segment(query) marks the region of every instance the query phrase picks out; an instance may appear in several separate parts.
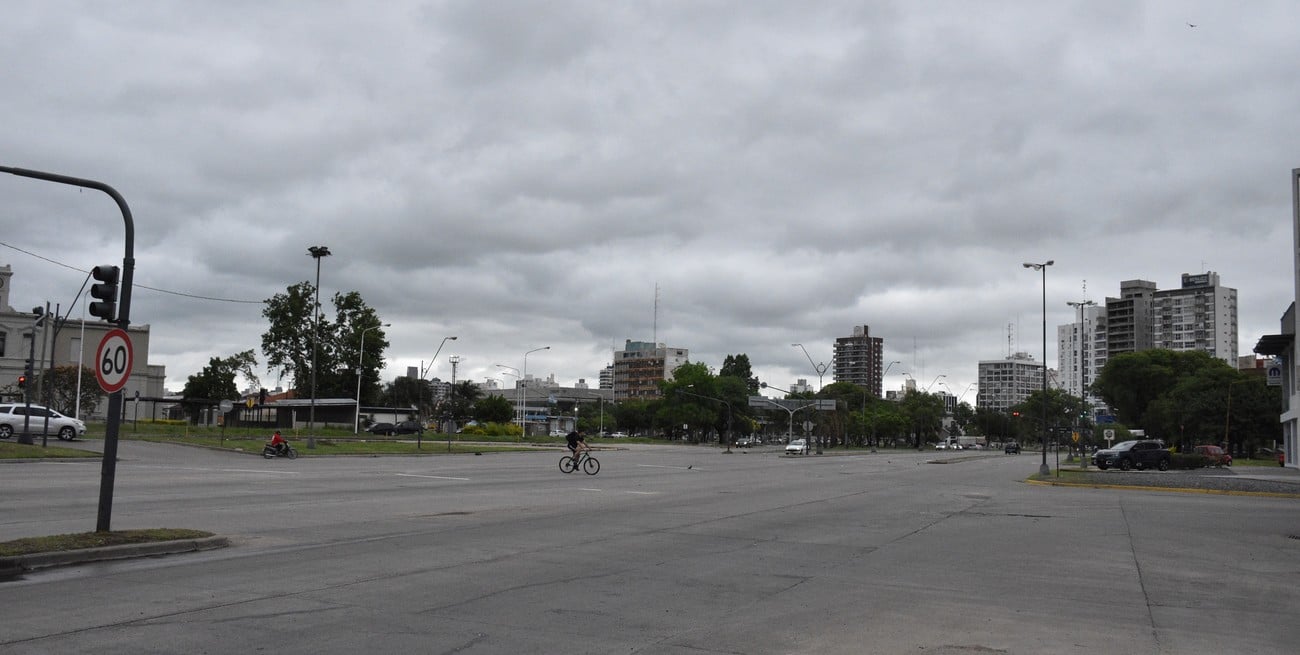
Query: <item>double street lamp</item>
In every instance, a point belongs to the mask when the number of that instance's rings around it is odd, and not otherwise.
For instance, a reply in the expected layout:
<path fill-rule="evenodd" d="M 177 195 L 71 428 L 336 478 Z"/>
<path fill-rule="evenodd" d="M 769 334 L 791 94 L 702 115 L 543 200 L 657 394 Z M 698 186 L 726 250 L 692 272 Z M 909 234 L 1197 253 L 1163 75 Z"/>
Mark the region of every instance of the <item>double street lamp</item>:
<path fill-rule="evenodd" d="M 545 350 L 549 350 L 551 346 L 543 346 L 525 352 L 523 358 L 523 367 L 520 379 L 521 395 L 523 399 L 520 405 L 519 411 L 521 428 L 526 436 L 527 432 L 526 421 L 527 379 L 527 363 L 529 354 Z"/>
<path fill-rule="evenodd" d="M 1046 353 L 1047 347 L 1046 290 L 1045 276 L 1047 267 L 1054 264 L 1054 260 L 1048 260 L 1042 263 L 1023 263 L 1023 268 L 1031 268 L 1042 273 L 1042 311 L 1043 315 L 1042 328 L 1043 359 L 1042 366 L 1042 420 L 1041 431 L 1042 459 L 1039 472 L 1042 475 L 1050 475 L 1050 469 L 1046 461 L 1048 386 L 1048 377 Z"/>
<path fill-rule="evenodd" d="M 876 437 L 876 418 L 871 418 L 871 452 L 877 452 Z M 892 366 L 901 362 L 897 360 L 893 360 L 887 365 L 881 376 L 881 383 L 883 387 L 883 380 L 884 380 Z M 864 421 L 867 420 L 868 403 L 867 402 L 867 392 L 869 389 L 864 391 L 863 415 Z"/>
<path fill-rule="evenodd" d="M 829 367 L 829 364 L 825 363 L 814 363 L 811 357 L 804 346 L 800 343 L 794 343 L 791 347 L 799 347 L 808 359 L 813 368 L 818 375 L 819 379 L 819 386 L 818 390 L 820 393 L 822 386 L 822 381 L 824 374 Z"/>
<path fill-rule="evenodd" d="M 309 421 L 307 449 L 315 449 L 314 420 L 317 390 L 317 368 L 320 316 L 320 307 L 319 300 L 321 259 L 331 255 L 327 246 L 313 246 L 308 248 L 308 253 L 316 262 L 315 300 L 313 305 L 314 321 L 312 344 L 311 389 L 311 399 L 309 413 Z"/>
<path fill-rule="evenodd" d="M 363 367 L 365 335 L 368 331 L 382 327 L 390 327 L 391 324 L 384 323 L 365 328 L 361 332 L 361 337 L 359 350 L 357 371 L 356 412 L 354 422 L 354 435 L 359 434 L 359 416 L 361 401 L 361 388 L 364 371 Z"/>

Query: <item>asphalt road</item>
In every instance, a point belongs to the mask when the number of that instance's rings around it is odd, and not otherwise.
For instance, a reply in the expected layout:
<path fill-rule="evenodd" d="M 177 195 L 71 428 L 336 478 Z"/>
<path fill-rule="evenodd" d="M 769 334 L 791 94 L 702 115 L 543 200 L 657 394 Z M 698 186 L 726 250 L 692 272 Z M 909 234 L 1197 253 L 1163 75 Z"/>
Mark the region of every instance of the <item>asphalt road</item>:
<path fill-rule="evenodd" d="M 207 530 L 231 537 L 233 546 L 215 551 L 42 570 L 0 584 L 0 653 L 720 653 L 1293 653 L 1300 640 L 1300 499 L 1032 486 L 1022 481 L 1038 468 L 1038 457 L 928 452 L 786 458 L 770 447 L 730 455 L 709 447 L 655 446 L 600 453 L 600 475 L 562 474 L 554 452 L 452 456 L 276 460 L 176 446 L 124 442 L 118 467 L 112 529 L 171 527 Z M 99 486 L 99 463 L 42 462 L 0 465 L 0 539 L 93 530 Z"/>

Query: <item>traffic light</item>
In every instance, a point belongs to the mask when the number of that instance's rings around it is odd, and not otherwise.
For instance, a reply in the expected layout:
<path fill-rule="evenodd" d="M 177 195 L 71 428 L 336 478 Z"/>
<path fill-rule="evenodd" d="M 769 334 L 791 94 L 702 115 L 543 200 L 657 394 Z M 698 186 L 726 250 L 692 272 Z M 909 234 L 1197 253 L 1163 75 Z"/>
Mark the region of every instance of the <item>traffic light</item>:
<path fill-rule="evenodd" d="M 119 267 L 110 265 L 95 266 L 91 274 L 98 283 L 91 286 L 91 296 L 98 300 L 98 302 L 91 302 L 89 308 L 89 313 L 94 316 L 110 322 L 116 321 L 116 305 L 118 293 L 118 284 L 120 271 Z"/>
<path fill-rule="evenodd" d="M 1017 418 L 1020 416 L 1020 412 L 1018 411 L 1013 411 L 1012 414 L 1013 418 Z"/>
<path fill-rule="evenodd" d="M 17 380 L 17 386 L 20 388 L 24 388 L 26 384 L 27 376 L 25 375 L 20 375 Z"/>

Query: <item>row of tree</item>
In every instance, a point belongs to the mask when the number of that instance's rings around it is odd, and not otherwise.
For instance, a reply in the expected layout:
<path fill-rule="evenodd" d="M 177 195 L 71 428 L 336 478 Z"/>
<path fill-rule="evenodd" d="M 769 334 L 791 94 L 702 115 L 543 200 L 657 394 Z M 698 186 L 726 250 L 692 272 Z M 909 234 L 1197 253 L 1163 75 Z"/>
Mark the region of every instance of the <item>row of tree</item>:
<path fill-rule="evenodd" d="M 695 441 L 745 437 L 760 432 L 802 435 L 804 422 L 811 421 L 814 433 L 833 444 L 906 444 L 918 447 L 956 434 L 981 435 L 995 441 L 1037 441 L 1044 433 L 1057 436 L 1078 430 L 1089 444 L 1101 440 L 1084 401 L 1059 389 L 1036 391 L 1009 412 L 977 410 L 962 402 L 949 417 L 940 394 L 909 392 L 898 402 L 885 401 L 850 383 L 832 383 L 813 393 L 787 395 L 791 399 L 835 400 L 835 411 L 800 410 L 792 417 L 786 410 L 748 407 L 748 399 L 761 389 L 746 354 L 728 355 L 717 373 L 702 363 L 688 363 L 675 371 L 673 380 L 663 383 L 661 398 L 606 404 L 555 406 L 556 413 L 577 414 L 579 426 L 588 431 L 616 429 Z M 332 319 L 315 302 L 313 284 L 303 281 L 268 299 L 262 313 L 270 324 L 261 341 L 267 365 L 279 379 L 289 378 L 294 389 L 310 389 L 312 364 L 316 364 L 316 397 L 354 397 L 360 363 L 362 404 L 375 406 L 416 407 L 422 416 L 456 420 L 506 421 L 514 414 L 509 400 L 495 396 L 484 397 L 474 383 L 458 382 L 449 398 L 438 400 L 430 380 L 399 377 L 384 385 L 379 378 L 388 344 L 379 315 L 355 292 L 334 294 Z M 1280 395 L 1257 376 L 1247 375 L 1204 353 L 1152 350 L 1112 356 L 1091 390 L 1113 409 L 1119 427 L 1143 427 L 1147 433 L 1179 445 L 1223 441 L 1237 453 L 1280 437 Z M 239 398 L 238 377 L 257 385 L 257 359 L 250 349 L 225 358 L 212 358 L 206 368 L 188 379 L 184 393 L 187 398 L 208 399 Z"/>

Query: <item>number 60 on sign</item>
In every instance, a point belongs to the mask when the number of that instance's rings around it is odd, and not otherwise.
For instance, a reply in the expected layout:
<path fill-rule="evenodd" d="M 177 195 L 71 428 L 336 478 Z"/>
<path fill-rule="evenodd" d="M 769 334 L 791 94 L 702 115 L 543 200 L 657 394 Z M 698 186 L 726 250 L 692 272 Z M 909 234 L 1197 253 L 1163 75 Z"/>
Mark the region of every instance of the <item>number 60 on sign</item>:
<path fill-rule="evenodd" d="M 127 333 L 120 328 L 111 330 L 103 337 L 97 349 L 95 359 L 95 368 L 96 378 L 102 390 L 106 393 L 111 394 L 121 390 L 125 386 L 133 365 L 133 354 L 131 342 Z"/>

